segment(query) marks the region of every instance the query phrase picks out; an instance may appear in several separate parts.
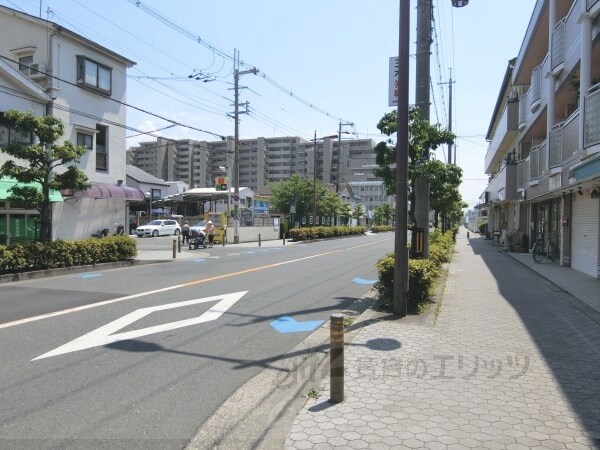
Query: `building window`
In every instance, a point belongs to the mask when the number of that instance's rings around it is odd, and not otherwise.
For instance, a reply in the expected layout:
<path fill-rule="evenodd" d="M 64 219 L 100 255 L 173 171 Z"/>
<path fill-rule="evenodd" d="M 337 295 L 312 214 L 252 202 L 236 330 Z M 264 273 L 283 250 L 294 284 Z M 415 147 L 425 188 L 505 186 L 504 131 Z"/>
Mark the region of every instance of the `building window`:
<path fill-rule="evenodd" d="M 34 141 L 34 137 L 32 133 L 26 134 L 21 134 L 14 129 L 11 122 L 4 118 L 4 113 L 0 111 L 0 146 L 4 146 L 11 143 L 15 143 L 23 145 L 31 145 Z"/>
<path fill-rule="evenodd" d="M 89 134 L 78 132 L 77 135 L 77 146 L 83 146 L 87 148 L 89 151 L 93 150 L 93 136 Z"/>
<path fill-rule="evenodd" d="M 26 56 L 22 57 L 19 58 L 19 70 L 28 77 L 30 74 L 30 65 L 33 64 L 33 57 L 31 54 L 30 56 Z"/>
<path fill-rule="evenodd" d="M 90 60 L 82 56 L 77 56 L 77 84 L 85 86 L 109 95 L 111 94 L 112 80 L 112 70 L 108 67 Z"/>
<path fill-rule="evenodd" d="M 99 125 L 97 125 L 96 146 L 96 171 L 108 171 L 108 158 L 107 135 L 107 127 Z"/>

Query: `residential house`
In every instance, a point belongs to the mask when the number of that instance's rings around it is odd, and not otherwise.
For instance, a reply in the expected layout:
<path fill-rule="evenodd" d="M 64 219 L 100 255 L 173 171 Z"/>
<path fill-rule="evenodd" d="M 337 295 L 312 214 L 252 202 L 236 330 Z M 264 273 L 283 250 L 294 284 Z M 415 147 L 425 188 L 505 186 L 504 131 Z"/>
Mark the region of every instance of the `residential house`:
<path fill-rule="evenodd" d="M 545 243 L 551 241 L 559 251 L 559 265 L 570 267 L 595 278 L 600 278 L 600 250 L 599 245 L 600 223 L 600 0 L 537 0 L 518 56 L 509 62 L 488 132 L 489 147 L 485 159 L 485 170 L 491 179 L 478 206 L 487 212 L 489 230 L 504 247 L 521 242 L 526 235 L 529 249 L 539 237 Z"/>
<path fill-rule="evenodd" d="M 60 119 L 66 127 L 63 139 L 88 148 L 79 165 L 91 181 L 93 187 L 83 192 L 62 192 L 63 201 L 53 203 L 53 239 L 77 239 L 85 237 L 100 229 L 126 223 L 130 203 L 144 201 L 144 194 L 138 189 L 126 186 L 125 98 L 127 69 L 133 66 L 134 62 L 59 25 L 0 5 L 0 59 L 3 67 L 0 71 L 2 94 L 0 98 L 0 112 L 15 108 L 33 110 L 38 114 L 52 115 Z M 35 211 L 20 211 L 14 208 L 6 209 L 5 218 L 8 222 L 24 213 L 29 220 L 35 215 Z M 6 201 L 4 207 L 11 208 Z"/>

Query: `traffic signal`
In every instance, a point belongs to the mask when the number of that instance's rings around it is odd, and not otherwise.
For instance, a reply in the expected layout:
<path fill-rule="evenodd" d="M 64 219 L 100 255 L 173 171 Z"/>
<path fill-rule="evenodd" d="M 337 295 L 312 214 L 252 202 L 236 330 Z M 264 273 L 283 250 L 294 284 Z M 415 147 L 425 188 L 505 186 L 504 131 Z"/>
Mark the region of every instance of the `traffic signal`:
<path fill-rule="evenodd" d="M 215 189 L 218 191 L 227 191 L 228 189 L 228 181 L 227 177 L 216 177 L 215 182 Z"/>

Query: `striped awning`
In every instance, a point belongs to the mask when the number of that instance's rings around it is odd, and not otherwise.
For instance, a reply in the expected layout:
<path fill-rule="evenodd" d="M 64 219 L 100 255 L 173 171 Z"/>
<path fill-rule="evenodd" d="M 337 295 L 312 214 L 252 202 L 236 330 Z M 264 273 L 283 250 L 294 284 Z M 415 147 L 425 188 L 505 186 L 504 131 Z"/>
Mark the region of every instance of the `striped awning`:
<path fill-rule="evenodd" d="M 146 200 L 144 194 L 140 189 L 122 185 L 113 185 L 109 184 L 93 183 L 90 188 L 82 191 L 64 190 L 62 192 L 63 196 L 77 198 L 106 198 L 121 199 L 134 202 L 142 202 Z"/>

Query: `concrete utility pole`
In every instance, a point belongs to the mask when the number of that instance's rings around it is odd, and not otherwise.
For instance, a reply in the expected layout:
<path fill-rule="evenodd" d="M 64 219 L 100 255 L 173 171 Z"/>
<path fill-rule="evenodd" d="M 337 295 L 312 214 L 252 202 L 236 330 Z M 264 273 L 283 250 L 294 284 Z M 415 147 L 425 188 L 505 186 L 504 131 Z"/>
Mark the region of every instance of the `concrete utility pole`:
<path fill-rule="evenodd" d="M 449 69 L 450 73 L 450 77 L 448 82 L 442 83 L 437 84 L 449 84 L 449 109 L 448 130 L 452 132 L 452 85 L 454 81 L 452 80 L 451 69 Z M 447 160 L 448 164 L 456 164 L 456 154 L 454 154 L 454 162 L 452 155 L 452 144 L 448 144 Z"/>
<path fill-rule="evenodd" d="M 339 192 L 340 176 L 340 163 L 342 148 L 341 149 L 341 144 L 342 126 L 354 126 L 354 123 L 349 122 L 343 124 L 340 120 L 339 126 L 338 137 L 338 151 L 336 175 L 336 181 L 335 185 L 336 189 L 336 193 Z"/>
<path fill-rule="evenodd" d="M 400 0 L 399 27 L 398 78 L 398 95 L 396 161 L 396 201 L 395 220 L 396 224 L 394 254 L 394 280 L 392 306 L 394 315 L 405 317 L 407 313 L 407 305 L 409 286 L 409 281 L 407 235 L 408 180 L 409 106 L 409 83 L 410 7 L 410 0 Z"/>
<path fill-rule="evenodd" d="M 239 243 L 239 225 L 240 221 L 239 212 L 239 204 L 240 200 L 239 195 L 239 113 L 239 79 L 241 75 L 252 73 L 256 75 L 259 71 L 255 68 L 244 71 L 239 71 L 239 53 L 234 48 L 234 175 L 234 244 Z"/>
<path fill-rule="evenodd" d="M 430 114 L 430 57 L 431 35 L 431 0 L 418 0 L 417 9 L 417 52 L 416 57 L 415 104 L 419 109 L 421 118 L 429 122 Z M 429 193 L 430 187 L 428 181 L 421 179 L 415 179 L 415 203 L 414 207 L 416 223 L 416 228 L 422 232 L 421 236 L 416 232 L 412 232 L 412 249 L 422 247 L 422 256 L 427 259 L 429 255 L 428 235 L 429 231 Z M 422 155 L 424 159 L 429 159 L 429 154 Z M 417 239 L 421 241 L 417 247 Z"/>

